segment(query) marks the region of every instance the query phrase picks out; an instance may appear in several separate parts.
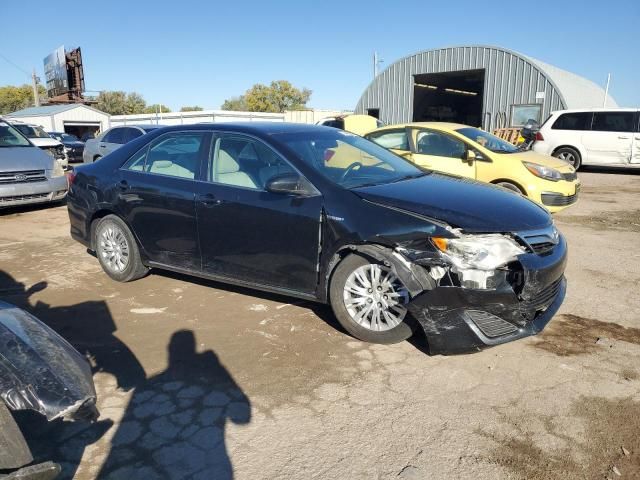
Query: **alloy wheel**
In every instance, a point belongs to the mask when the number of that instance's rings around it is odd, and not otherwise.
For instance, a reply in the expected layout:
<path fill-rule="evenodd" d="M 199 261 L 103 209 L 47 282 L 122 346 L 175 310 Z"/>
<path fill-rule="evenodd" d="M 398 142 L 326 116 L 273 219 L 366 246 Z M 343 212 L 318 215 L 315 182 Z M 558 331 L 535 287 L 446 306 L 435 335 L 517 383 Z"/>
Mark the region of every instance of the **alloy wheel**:
<path fill-rule="evenodd" d="M 353 271 L 346 280 L 343 295 L 344 304 L 351 318 L 361 326 L 374 331 L 387 331 L 402 323 L 407 313 L 406 305 L 409 300 L 409 293 L 394 273 L 386 267 L 376 264 L 366 264 Z"/>
<path fill-rule="evenodd" d="M 573 166 L 577 165 L 576 164 L 576 158 L 574 154 L 573 153 L 564 151 L 559 154 L 557 158 L 558 158 L 567 162 Z"/>
<path fill-rule="evenodd" d="M 113 272 L 120 273 L 124 271 L 129 263 L 129 247 L 128 242 L 124 233 L 121 229 L 113 225 L 109 225 L 101 232 L 99 240 L 99 253 L 105 265 Z"/>

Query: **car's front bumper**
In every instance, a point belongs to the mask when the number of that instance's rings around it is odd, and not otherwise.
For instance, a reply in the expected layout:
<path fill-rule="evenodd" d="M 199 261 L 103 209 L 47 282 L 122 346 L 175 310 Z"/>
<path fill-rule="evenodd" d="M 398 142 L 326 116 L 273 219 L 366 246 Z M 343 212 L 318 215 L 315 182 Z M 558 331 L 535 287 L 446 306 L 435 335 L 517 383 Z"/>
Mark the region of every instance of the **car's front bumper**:
<path fill-rule="evenodd" d="M 44 203 L 61 200 L 66 196 L 68 188 L 68 182 L 66 176 L 48 178 L 46 181 L 30 183 L 20 183 L 0 185 L 0 208 L 40 203 Z"/>
<path fill-rule="evenodd" d="M 566 291 L 566 281 L 564 277 L 567 255 L 566 241 L 560 236 L 560 241 L 553 251 L 546 255 L 526 254 L 519 259 L 522 267 L 522 283 L 515 289 L 509 285 L 494 290 L 472 289 L 453 286 L 446 286 L 424 291 L 409 303 L 408 308 L 425 332 L 430 352 L 434 354 L 452 354 L 472 351 L 508 342 L 539 333 L 553 317 L 563 302 Z"/>

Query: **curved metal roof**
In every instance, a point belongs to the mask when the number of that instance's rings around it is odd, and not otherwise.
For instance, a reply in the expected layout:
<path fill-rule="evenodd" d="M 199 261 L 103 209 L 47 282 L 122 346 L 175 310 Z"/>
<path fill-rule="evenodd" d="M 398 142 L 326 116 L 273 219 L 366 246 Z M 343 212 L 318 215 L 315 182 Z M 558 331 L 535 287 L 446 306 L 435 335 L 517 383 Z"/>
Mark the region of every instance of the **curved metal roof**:
<path fill-rule="evenodd" d="M 590 80 L 523 54 L 518 54 L 527 59 L 541 70 L 556 86 L 560 94 L 565 100 L 565 108 L 569 109 L 602 107 L 605 93 L 604 89 Z M 607 95 L 606 107 L 611 108 L 615 108 L 619 106 L 611 95 Z"/>
<path fill-rule="evenodd" d="M 503 126 L 509 116 L 513 105 L 542 104 L 542 121 L 547 117 L 552 110 L 601 107 L 604 99 L 604 89 L 589 80 L 523 54 L 500 47 L 481 45 L 468 45 L 425 50 L 402 58 L 390 65 L 373 80 L 364 92 L 355 109 L 356 113 L 365 113 L 370 108 L 380 109 L 380 118 L 387 123 L 405 123 L 413 119 L 413 75 L 483 69 L 485 81 L 483 104 L 483 124 L 486 129 Z M 617 107 L 615 100 L 608 95 L 607 107 Z"/>

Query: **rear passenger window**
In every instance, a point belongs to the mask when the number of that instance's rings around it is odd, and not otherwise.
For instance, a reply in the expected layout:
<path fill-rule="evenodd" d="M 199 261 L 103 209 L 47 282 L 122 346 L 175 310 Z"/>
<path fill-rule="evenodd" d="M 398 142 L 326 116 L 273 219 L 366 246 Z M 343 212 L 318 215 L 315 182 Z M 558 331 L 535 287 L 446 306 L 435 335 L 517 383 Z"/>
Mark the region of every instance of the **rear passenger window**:
<path fill-rule="evenodd" d="M 247 188 L 263 190 L 267 182 L 274 176 L 295 171 L 292 167 L 270 148 L 258 141 L 240 136 L 222 136 L 214 140 L 208 173 L 208 180 L 212 182 Z"/>
<path fill-rule="evenodd" d="M 401 130 L 367 135 L 367 138 L 385 148 L 390 149 L 395 149 L 409 151 L 409 146 L 407 133 L 405 129 Z"/>
<path fill-rule="evenodd" d="M 124 143 L 127 143 L 141 136 L 142 136 L 142 132 L 139 130 L 135 128 L 127 128 L 126 135 L 125 133 Z"/>
<path fill-rule="evenodd" d="M 200 156 L 202 149 L 207 147 L 203 144 L 207 132 L 189 132 L 187 133 L 178 133 L 165 135 L 158 139 L 149 147 L 133 155 L 125 164 L 123 168 L 134 171 L 143 171 L 149 173 L 189 179 L 194 179 L 198 170 Z"/>
<path fill-rule="evenodd" d="M 592 129 L 595 131 L 618 132 L 630 132 L 634 131 L 633 121 L 634 119 L 634 112 L 594 112 L 593 125 Z"/>
<path fill-rule="evenodd" d="M 107 133 L 101 141 L 107 143 L 122 144 L 126 143 L 125 138 L 125 128 L 114 128 Z"/>
<path fill-rule="evenodd" d="M 552 129 L 569 130 L 590 130 L 593 112 L 577 112 L 573 113 L 566 113 L 559 116 L 551 127 Z"/>

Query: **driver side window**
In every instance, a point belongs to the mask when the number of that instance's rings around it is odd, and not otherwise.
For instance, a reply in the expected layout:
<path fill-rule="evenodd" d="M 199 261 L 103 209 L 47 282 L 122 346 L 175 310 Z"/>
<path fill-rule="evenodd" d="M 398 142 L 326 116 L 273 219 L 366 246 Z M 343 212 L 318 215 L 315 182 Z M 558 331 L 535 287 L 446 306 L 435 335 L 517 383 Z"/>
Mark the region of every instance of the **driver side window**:
<path fill-rule="evenodd" d="M 224 135 L 213 139 L 213 143 L 207 177 L 207 181 L 257 190 L 264 190 L 267 182 L 276 175 L 296 172 L 293 168 L 275 152 L 261 142 L 241 135 Z"/>
<path fill-rule="evenodd" d="M 416 152 L 419 154 L 460 159 L 464 158 L 467 148 L 464 142 L 443 133 L 426 130 L 422 130 L 417 133 L 416 142 Z"/>

